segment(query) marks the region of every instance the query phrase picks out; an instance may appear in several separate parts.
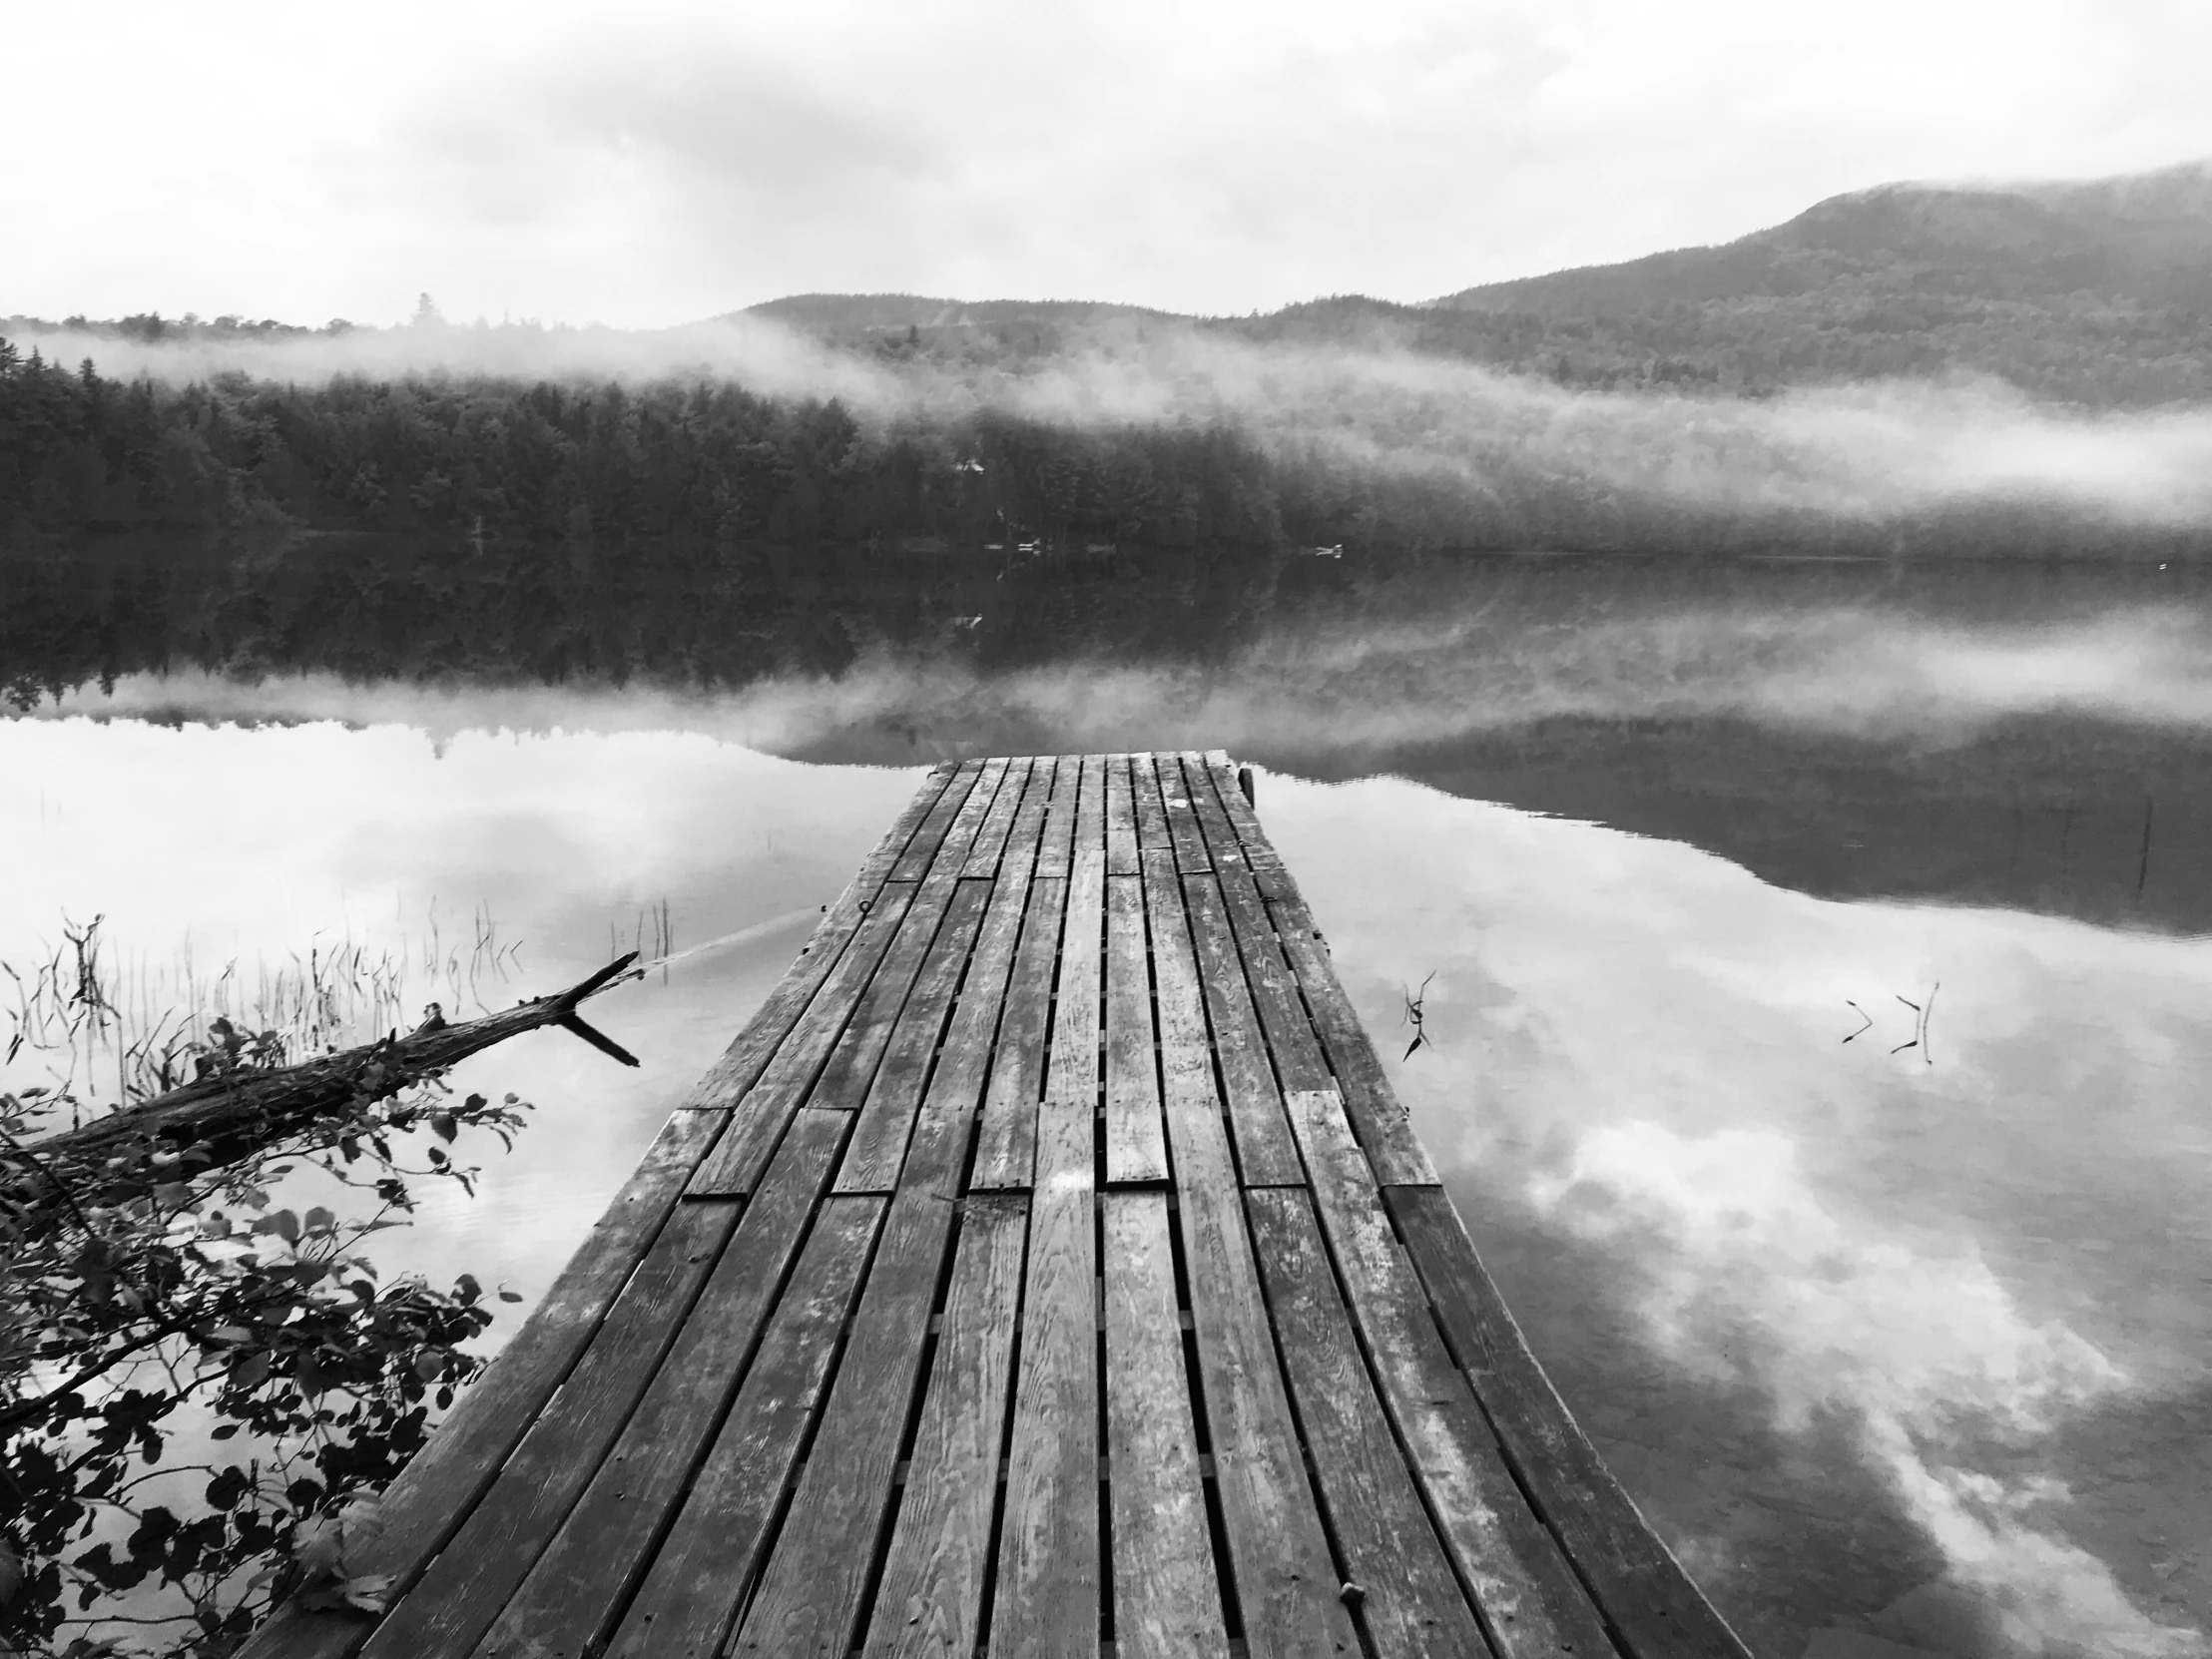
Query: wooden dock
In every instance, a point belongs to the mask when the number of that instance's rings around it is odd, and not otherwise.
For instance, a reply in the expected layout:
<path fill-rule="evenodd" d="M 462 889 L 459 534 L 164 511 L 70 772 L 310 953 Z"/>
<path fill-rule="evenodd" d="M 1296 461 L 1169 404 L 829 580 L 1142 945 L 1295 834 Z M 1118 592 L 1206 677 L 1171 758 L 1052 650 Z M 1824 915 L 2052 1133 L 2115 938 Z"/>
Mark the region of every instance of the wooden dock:
<path fill-rule="evenodd" d="M 1165 754 L 972 761 L 938 768 L 824 920 L 779 987 L 673 1118 L 540 1307 L 387 1494 L 383 1529 L 349 1564 L 393 1580 L 383 1618 L 286 1607 L 247 1647 L 248 1659 L 698 1659 L 735 1655 L 1367 1655 L 1712 1659 L 1746 1652 L 1610 1477 L 1530 1355 L 1391 1093 L 1298 889 L 1221 755 Z"/>

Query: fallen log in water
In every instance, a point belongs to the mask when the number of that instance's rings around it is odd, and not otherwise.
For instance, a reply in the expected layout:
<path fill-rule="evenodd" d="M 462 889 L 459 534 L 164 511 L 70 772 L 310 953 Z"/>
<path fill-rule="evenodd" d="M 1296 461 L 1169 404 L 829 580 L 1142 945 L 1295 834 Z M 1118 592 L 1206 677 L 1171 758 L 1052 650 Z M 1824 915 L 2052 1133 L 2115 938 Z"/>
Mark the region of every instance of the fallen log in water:
<path fill-rule="evenodd" d="M 227 1166 L 323 1120 L 351 1113 L 443 1072 L 472 1054 L 527 1031 L 558 1025 L 628 1066 L 639 1061 L 580 1017 L 577 1005 L 615 981 L 638 955 L 632 951 L 555 996 L 534 999 L 477 1019 L 449 1024 L 435 1013 L 416 1031 L 280 1067 L 227 1066 L 150 1100 L 32 1142 L 0 1142 L 0 1235 L 38 1236 L 79 1218 L 84 1207 L 117 1203 L 169 1183 Z"/>

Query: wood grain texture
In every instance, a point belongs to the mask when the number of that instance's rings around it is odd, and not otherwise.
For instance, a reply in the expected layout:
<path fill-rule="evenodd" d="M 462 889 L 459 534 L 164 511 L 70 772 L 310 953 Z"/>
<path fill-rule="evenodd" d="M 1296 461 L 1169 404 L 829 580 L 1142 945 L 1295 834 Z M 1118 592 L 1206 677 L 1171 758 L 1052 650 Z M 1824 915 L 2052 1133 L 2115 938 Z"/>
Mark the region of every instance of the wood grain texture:
<path fill-rule="evenodd" d="M 752 1577 L 775 1497 L 794 1459 L 857 1290 L 884 1205 L 869 1199 L 826 1203 L 809 1233 L 788 1286 L 773 1279 L 775 1244 L 739 1236 L 600 1473 L 476 1652 L 477 1659 L 597 1659 L 608 1636 L 633 1653 L 711 1655 L 721 1641 L 737 1596 Z M 747 1351 L 754 1333 L 761 1332 L 758 1353 Z"/>
<path fill-rule="evenodd" d="M 491 1627 L 595 1480 L 639 1403 L 656 1383 L 666 1354 L 693 1328 L 688 1320 L 711 1276 L 743 1301 L 745 1281 L 757 1282 L 751 1307 L 765 1308 L 799 1249 L 808 1221 L 830 1177 L 846 1123 L 841 1116 L 812 1114 L 786 1140 L 741 1224 L 733 1201 L 699 1202 L 679 1207 L 565 1386 L 538 1416 L 490 1489 L 409 1595 L 391 1609 L 362 1651 L 372 1659 L 418 1659 L 467 1654 Z M 741 1260 L 724 1267 L 725 1248 Z"/>
<path fill-rule="evenodd" d="M 1244 1185 L 1289 1185 L 1304 1182 L 1304 1173 L 1283 1107 L 1275 1070 L 1246 979 L 1242 955 L 1215 877 L 1204 875 L 1183 879 L 1179 889 L 1191 934 L 1196 971 L 1212 1033 L 1234 1131 Z M 1166 888 L 1156 884 L 1155 914 L 1165 908 Z M 1162 1005 L 1165 1009 L 1167 993 L 1163 966 Z"/>
<path fill-rule="evenodd" d="M 1748 1651 L 1652 1530 L 1575 1422 L 1527 1346 L 1441 1188 L 1409 1187 L 1382 1190 L 1453 1355 L 1472 1385 L 1517 1477 L 1542 1519 L 1557 1536 L 1627 1654 L 1636 1659 L 1748 1659 Z"/>
<path fill-rule="evenodd" d="M 1102 1212 L 1107 1421 L 1116 1659 L 1180 1659 L 1194 1655 L 1227 1655 L 1227 1641 L 1200 1472 L 1179 1317 L 1166 1196 L 1160 1192 L 1107 1193 Z"/>
<path fill-rule="evenodd" d="M 491 1485 L 414 1585 L 383 1617 L 362 1650 L 373 1659 L 461 1659 L 488 1629 L 595 1471 L 645 1388 L 738 1222 L 737 1200 L 684 1204 L 675 1211 L 560 1391 L 537 1415 Z"/>
<path fill-rule="evenodd" d="M 1316 1206 L 1383 1402 L 1414 1469 L 1460 1581 L 1479 1609 L 1500 1659 L 1531 1659 L 1568 1652 L 1605 1653 L 1609 1647 L 1602 1621 L 1554 1540 L 1525 1504 L 1473 1393 L 1446 1351 L 1421 1282 L 1392 1231 L 1373 1170 L 1354 1137 L 1335 1091 L 1292 1094 L 1289 1110 L 1307 1160 Z"/>
<path fill-rule="evenodd" d="M 1080 788 L 1073 836 L 1071 858 L 1089 856 L 1097 859 L 1103 875 L 1107 848 L 1106 830 L 1107 811 L 1105 780 L 1108 757 L 1088 754 L 1079 760 Z M 1071 863 L 1071 875 L 1076 871 Z"/>
<path fill-rule="evenodd" d="M 990 1645 L 994 1653 L 1095 1657 L 1100 1639 L 1100 1587 L 1097 1414 L 1094 1115 L 1091 1100 L 1050 1097 L 1039 1114 L 1037 1161 L 1002 1524 L 999 1537 Z"/>
<path fill-rule="evenodd" d="M 359 1572 L 391 1578 L 395 1597 L 405 1594 L 425 1564 L 464 1521 L 540 1411 L 566 1380 L 671 1214 L 686 1181 L 725 1121 L 723 1113 L 680 1110 L 673 1115 L 615 1199 L 494 1365 L 472 1385 L 383 1495 L 383 1528 L 352 1557 Z M 285 1604 L 241 1651 L 265 1659 L 281 1654 L 341 1655 L 355 1650 L 369 1631 L 355 1615 Z"/>
<path fill-rule="evenodd" d="M 963 1205 L 954 1264 L 927 1392 L 909 1458 L 909 1470 L 863 1647 L 880 1659 L 971 1659 L 981 1639 L 980 1612 L 984 1578 L 993 1551 L 998 1469 L 1005 1421 L 1028 1220 L 1026 1196 L 1007 1194 L 972 1197 Z"/>
<path fill-rule="evenodd" d="M 1065 1100 L 1084 1099 L 1096 1103 L 1101 1081 L 1100 1054 L 1103 1026 L 1104 857 L 1102 848 L 1077 849 L 1067 887 L 1046 1078 L 1046 1096 Z"/>
<path fill-rule="evenodd" d="M 973 789 L 982 769 L 982 761 L 970 760 L 958 762 L 944 790 L 930 806 L 886 876 L 889 881 L 919 881 L 931 866 L 944 837 Z"/>
<path fill-rule="evenodd" d="M 1133 811 L 1136 820 L 1140 859 L 1145 852 L 1160 851 L 1172 852 L 1173 847 L 1153 756 L 1146 754 L 1129 756 Z"/>
<path fill-rule="evenodd" d="M 1170 843 L 1175 851 L 1180 871 L 1185 874 L 1208 873 L 1213 867 L 1202 828 L 1178 758 L 1172 755 L 1156 755 L 1154 759 L 1157 782 L 1161 794 Z"/>
<path fill-rule="evenodd" d="M 876 1544 L 887 1522 L 900 1444 L 916 1392 L 930 1317 L 948 1246 L 955 1206 L 925 1186 L 902 1186 L 893 1198 L 805 1470 L 732 1651 L 744 1655 L 842 1655 L 853 1645 Z"/>
<path fill-rule="evenodd" d="M 1282 952 L 1266 907 L 1247 870 L 1222 871 L 1219 886 L 1244 965 L 1246 979 L 1283 1091 L 1326 1088 L 1336 1084 L 1295 978 Z"/>
<path fill-rule="evenodd" d="M 1166 1102 L 1199 1368 L 1225 1530 L 1248 1652 L 1255 1659 L 1357 1654 L 1359 1639 L 1337 1592 L 1340 1584 L 1292 1418 L 1219 1105 L 1210 1083 L 1177 1075 L 1169 1080 Z"/>
<path fill-rule="evenodd" d="M 1042 829 L 1035 874 L 1038 878 L 1064 879 L 1068 876 L 1080 794 L 1081 756 L 1059 756 L 1052 761 L 1053 782 L 1048 812 Z M 1047 764 L 1040 759 L 1039 768 Z"/>
<path fill-rule="evenodd" d="M 1011 763 L 1001 757 L 982 761 L 968 796 L 953 819 L 921 879 L 925 891 L 931 888 L 947 889 L 961 879 L 1001 794 Z"/>
<path fill-rule="evenodd" d="M 843 1194 L 890 1191 L 896 1181 L 914 1115 L 918 1110 L 992 893 L 988 882 L 960 880 L 935 938 L 899 1014 L 857 1119 L 833 1190 Z"/>
<path fill-rule="evenodd" d="M 686 1192 L 693 1197 L 741 1196 L 751 1190 L 844 1029 L 845 1023 L 902 926 L 914 892 L 910 885 L 886 886 L 876 897 L 853 941 L 733 1115 L 729 1128 L 697 1170 Z"/>
<path fill-rule="evenodd" d="M 979 1129 L 971 1186 L 979 1190 L 1028 1188 L 1032 1180 L 1038 1107 L 1042 1096 L 1055 967 L 1061 940 L 1067 881 L 1040 877 L 1031 884 L 1016 955 L 1003 1001 L 1003 1009 Z"/>
<path fill-rule="evenodd" d="M 1213 867 L 1218 874 L 1247 870 L 1249 861 L 1246 845 L 1231 824 L 1216 788 L 1213 776 L 1204 758 L 1196 753 L 1179 756 L 1184 785 L 1199 823 Z"/>
<path fill-rule="evenodd" d="M 1154 1013 L 1143 884 L 1139 876 L 1109 876 L 1106 881 L 1105 1001 L 1105 1180 L 1111 1185 L 1166 1182 L 1169 1172 L 1159 1092 Z"/>
<path fill-rule="evenodd" d="M 987 815 L 975 834 L 962 874 L 966 879 L 993 880 L 1010 836 L 1018 810 L 1024 798 L 1032 763 L 1028 758 L 1014 758 L 1006 762 L 1003 776 Z"/>
<path fill-rule="evenodd" d="M 688 1106 L 731 1108 L 750 1090 L 848 946 L 892 868 L 952 780 L 953 764 L 944 762 L 928 774 L 911 802 L 821 920 L 795 962 L 731 1045 L 684 1098 Z"/>
<path fill-rule="evenodd" d="M 1346 1571 L 1367 1592 L 1358 1613 L 1379 1659 L 1489 1659 L 1479 1624 L 1443 1552 L 1367 1371 L 1305 1191 L 1274 1187 L 1245 1194 L 1269 1304 L 1321 1494 Z"/>
<path fill-rule="evenodd" d="M 1108 875 L 1138 875 L 1138 837 L 1130 776 L 1130 757 L 1116 754 L 1104 757 L 1105 823 L 1104 829 Z"/>

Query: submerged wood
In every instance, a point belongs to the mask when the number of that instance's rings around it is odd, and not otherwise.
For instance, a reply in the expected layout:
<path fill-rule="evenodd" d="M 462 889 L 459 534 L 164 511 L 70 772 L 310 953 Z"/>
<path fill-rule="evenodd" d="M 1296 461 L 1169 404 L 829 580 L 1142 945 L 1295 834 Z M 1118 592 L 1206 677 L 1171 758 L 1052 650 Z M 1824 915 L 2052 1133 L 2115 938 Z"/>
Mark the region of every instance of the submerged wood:
<path fill-rule="evenodd" d="M 44 1235 L 75 1220 L 79 1206 L 120 1202 L 166 1183 L 226 1167 L 289 1136 L 441 1074 L 465 1058 L 517 1035 L 548 1026 L 560 1026 L 628 1066 L 638 1059 L 580 1018 L 578 1004 L 616 981 L 637 957 L 632 951 L 564 991 L 471 1020 L 447 1024 L 437 1015 L 414 1031 L 281 1067 L 229 1067 L 146 1101 L 32 1142 L 0 1146 L 0 1222 L 21 1237 Z"/>

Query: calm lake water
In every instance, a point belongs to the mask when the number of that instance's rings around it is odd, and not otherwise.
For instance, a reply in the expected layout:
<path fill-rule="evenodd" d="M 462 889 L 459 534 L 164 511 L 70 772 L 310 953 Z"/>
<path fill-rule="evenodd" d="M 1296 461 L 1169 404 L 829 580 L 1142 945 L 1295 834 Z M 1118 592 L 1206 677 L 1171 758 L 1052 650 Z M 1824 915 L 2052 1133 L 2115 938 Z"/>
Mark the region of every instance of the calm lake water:
<path fill-rule="evenodd" d="M 908 663 L 725 697 L 146 680 L 0 726 L 0 957 L 21 962 L 99 912 L 114 963 L 146 988 L 350 941 L 406 961 L 405 1000 L 470 1012 L 569 983 L 636 939 L 702 949 L 599 1001 L 593 1018 L 646 1061 L 632 1072 L 553 1032 L 472 1060 L 455 1083 L 530 1098 L 537 1121 L 510 1156 L 487 1146 L 478 1197 L 441 1189 L 384 1252 L 389 1265 L 542 1292 L 667 1112 L 767 993 L 828 901 L 939 754 L 1209 744 L 1267 763 L 1257 804 L 1331 938 L 1336 961 L 1479 1247 L 1549 1371 L 1630 1491 L 1760 1654 L 1852 1659 L 1879 1637 L 1955 1658 L 2212 1652 L 2212 633 L 2200 604 L 2130 594 L 1991 621 L 1830 603 L 1616 615 L 1502 637 L 1448 613 L 1386 637 L 1317 634 L 1187 672 L 1059 667 L 983 680 Z M 1427 1046 L 1405 1059 L 1404 997 L 1423 985 Z M 466 970 L 482 915 L 514 954 Z"/>

